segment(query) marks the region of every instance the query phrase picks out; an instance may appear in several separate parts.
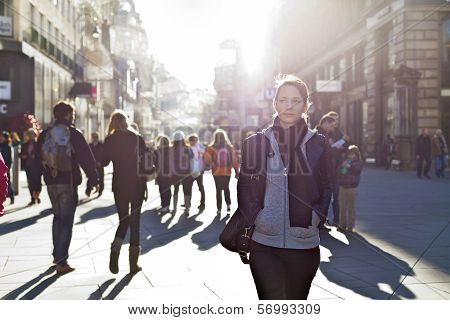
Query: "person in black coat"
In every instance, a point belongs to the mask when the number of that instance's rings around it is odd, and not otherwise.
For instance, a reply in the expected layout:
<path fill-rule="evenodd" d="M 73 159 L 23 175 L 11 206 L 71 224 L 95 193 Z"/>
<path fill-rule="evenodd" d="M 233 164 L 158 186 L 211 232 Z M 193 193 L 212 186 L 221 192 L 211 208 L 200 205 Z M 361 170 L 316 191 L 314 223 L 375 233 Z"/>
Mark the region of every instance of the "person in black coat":
<path fill-rule="evenodd" d="M 129 253 L 130 273 L 136 273 L 142 269 L 137 265 L 140 252 L 140 216 L 142 204 L 144 200 L 146 191 L 146 177 L 140 174 L 140 160 L 145 156 L 146 148 L 145 143 L 141 136 L 131 127 L 126 113 L 121 110 L 115 110 L 111 116 L 108 129 L 108 133 L 104 143 L 104 150 L 102 162 L 103 166 L 107 166 L 112 160 L 113 166 L 113 175 L 112 188 L 116 206 L 120 221 L 111 248 L 109 269 L 113 273 L 119 273 L 118 260 L 122 244 L 129 227 L 130 229 L 130 242 Z"/>
<path fill-rule="evenodd" d="M 99 140 L 99 136 L 97 132 L 93 132 L 91 135 L 91 141 L 92 141 L 89 145 L 96 161 L 97 167 L 97 171 L 99 179 L 99 188 L 98 197 L 100 197 L 101 196 L 104 189 L 104 168 L 102 164 L 103 152 L 103 148 L 104 148 L 103 144 Z M 90 196 L 93 186 L 87 184 L 85 195 Z"/>
<path fill-rule="evenodd" d="M 416 141 L 416 146 L 415 144 L 416 149 L 417 171 L 417 175 L 420 180 L 423 174 L 426 178 L 430 179 L 429 172 L 431 165 L 431 139 L 428 133 L 427 129 L 422 129 L 420 134 Z M 425 161 L 425 169 L 423 166 Z"/>
<path fill-rule="evenodd" d="M 171 155 L 171 146 L 169 138 L 166 136 L 160 136 L 158 140 L 158 146 L 155 152 L 155 165 L 157 174 L 156 179 L 159 189 L 161 200 L 161 213 L 168 213 L 170 210 L 170 203 L 172 195 L 171 192 L 171 186 L 173 183 L 173 177 L 171 173 L 171 164 L 173 161 Z"/>
<path fill-rule="evenodd" d="M 35 129 L 29 128 L 26 133 L 28 139 L 22 146 L 20 156 L 22 164 L 25 169 L 28 185 L 29 190 L 31 199 L 28 205 L 32 205 L 40 202 L 39 196 L 42 188 L 41 179 L 41 172 L 39 158 L 39 150 L 37 140 L 38 135 Z"/>
<path fill-rule="evenodd" d="M 12 155 L 12 151 L 10 134 L 5 131 L 0 134 L 0 151 L 3 157 L 5 163 L 8 168 L 7 175 L 8 181 L 10 182 L 8 185 L 8 195 L 7 195 L 10 199 L 10 204 L 14 204 L 15 198 L 14 192 L 12 186 L 11 179 L 11 175 Z"/>

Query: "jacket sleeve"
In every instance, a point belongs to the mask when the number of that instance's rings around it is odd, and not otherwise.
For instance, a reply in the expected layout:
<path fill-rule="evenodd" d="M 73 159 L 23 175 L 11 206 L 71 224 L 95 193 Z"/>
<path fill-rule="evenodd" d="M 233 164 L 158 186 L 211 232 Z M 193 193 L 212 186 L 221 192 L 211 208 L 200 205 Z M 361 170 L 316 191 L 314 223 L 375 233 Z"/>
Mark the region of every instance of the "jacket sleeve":
<path fill-rule="evenodd" d="M 233 148 L 231 154 L 232 160 L 232 164 L 235 171 L 236 175 L 239 175 L 240 171 L 239 167 L 239 163 L 236 153 L 234 149 Z"/>
<path fill-rule="evenodd" d="M 203 155 L 204 165 L 206 170 L 210 170 L 212 166 L 212 151 L 211 147 L 207 147 L 207 148 Z"/>
<path fill-rule="evenodd" d="M 363 161 L 353 161 L 351 164 L 351 168 L 350 166 L 349 171 L 353 174 L 360 174 L 362 172 L 363 166 Z"/>
<path fill-rule="evenodd" d="M 320 196 L 318 202 L 313 205 L 314 210 L 319 214 L 320 219 L 322 222 L 326 220 L 328 209 L 331 199 L 332 192 L 331 189 L 331 182 L 333 169 L 331 167 L 333 163 L 331 152 L 331 148 L 325 139 L 323 139 L 322 144 L 324 151 L 319 159 L 320 163 L 319 167 L 318 184 Z"/>
<path fill-rule="evenodd" d="M 87 142 L 83 136 L 77 129 L 71 131 L 72 139 L 71 137 L 72 144 L 74 148 L 75 153 L 75 157 L 88 178 L 88 183 L 91 185 L 98 185 L 98 176 L 96 168 L 96 162 L 92 152 Z"/>
<path fill-rule="evenodd" d="M 7 172 L 7 168 L 2 156 L 0 152 L 0 216 L 2 216 L 4 212 L 4 209 L 3 204 L 6 199 L 7 195 L 8 187 Z"/>

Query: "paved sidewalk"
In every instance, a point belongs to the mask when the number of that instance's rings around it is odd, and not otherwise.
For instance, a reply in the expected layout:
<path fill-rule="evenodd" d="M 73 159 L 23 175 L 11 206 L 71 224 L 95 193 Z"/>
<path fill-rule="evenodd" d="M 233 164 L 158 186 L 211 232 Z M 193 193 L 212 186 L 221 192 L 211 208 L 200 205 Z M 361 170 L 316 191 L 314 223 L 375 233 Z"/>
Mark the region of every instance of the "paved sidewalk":
<path fill-rule="evenodd" d="M 159 204 L 159 196 L 153 182 L 149 184 L 149 199 L 145 205 L 141 219 L 141 241 L 143 248 L 141 259 L 142 271 L 133 277 L 128 274 L 128 245 L 123 247 L 120 259 L 121 272 L 117 275 L 110 274 L 108 269 L 109 249 L 118 221 L 110 186 L 111 174 L 106 176 L 106 192 L 101 198 L 86 201 L 82 187 L 79 196 L 85 202 L 78 207 L 75 221 L 70 261 L 77 271 L 61 277 L 56 276 L 51 266 L 51 226 L 52 218 L 47 192 L 43 189 L 41 206 L 25 207 L 29 200 L 26 185 L 22 184 L 15 206 L 6 206 L 7 212 L 0 220 L 0 299 L 143 299 L 147 300 L 190 299 L 231 299 L 242 300 L 257 299 L 249 267 L 241 263 L 237 255 L 228 252 L 218 244 L 218 235 L 228 219 L 224 211 L 221 216 L 216 216 L 214 183 L 211 175 L 206 174 L 207 208 L 201 213 L 194 209 L 187 217 L 180 208 L 175 215 L 161 215 L 155 209 Z M 365 167 L 357 199 L 357 226 L 354 233 L 343 234 L 334 229 L 328 234 L 322 234 L 321 265 L 310 292 L 310 299 L 450 299 L 450 179 L 417 180 L 413 172 L 389 172 Z M 197 207 L 199 200 L 195 185 L 193 207 Z M 231 189 L 235 190 L 236 180 L 232 179 Z"/>

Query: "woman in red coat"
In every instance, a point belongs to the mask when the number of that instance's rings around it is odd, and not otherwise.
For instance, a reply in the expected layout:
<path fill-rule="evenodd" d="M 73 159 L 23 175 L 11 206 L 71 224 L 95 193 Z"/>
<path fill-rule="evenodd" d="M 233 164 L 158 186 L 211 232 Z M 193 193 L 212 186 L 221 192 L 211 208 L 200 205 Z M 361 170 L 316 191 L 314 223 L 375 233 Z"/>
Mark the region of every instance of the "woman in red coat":
<path fill-rule="evenodd" d="M 4 209 L 3 204 L 6 199 L 8 191 L 8 184 L 7 173 L 8 169 L 0 152 L 0 215 L 1 217 L 4 213 Z"/>

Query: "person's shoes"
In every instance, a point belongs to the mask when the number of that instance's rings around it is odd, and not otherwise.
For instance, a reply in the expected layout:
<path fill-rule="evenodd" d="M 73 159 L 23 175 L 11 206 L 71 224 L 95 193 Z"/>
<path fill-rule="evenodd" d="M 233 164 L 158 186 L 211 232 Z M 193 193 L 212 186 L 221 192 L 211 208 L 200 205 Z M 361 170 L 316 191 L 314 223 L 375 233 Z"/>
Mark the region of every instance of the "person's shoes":
<path fill-rule="evenodd" d="M 40 198 L 37 198 L 36 200 L 39 205 L 41 202 Z"/>
<path fill-rule="evenodd" d="M 231 210 L 231 206 L 229 205 L 227 205 L 227 212 L 230 212 Z"/>
<path fill-rule="evenodd" d="M 199 210 L 204 210 L 205 208 L 205 204 L 200 204 L 198 207 Z"/>
<path fill-rule="evenodd" d="M 15 201 L 14 198 L 11 198 L 10 201 L 10 205 L 13 205 Z"/>
<path fill-rule="evenodd" d="M 90 197 L 91 191 L 91 190 L 86 189 L 85 193 L 87 197 Z"/>
<path fill-rule="evenodd" d="M 337 231 L 342 232 L 342 233 L 345 232 L 345 229 L 340 227 L 337 227 Z"/>
<path fill-rule="evenodd" d="M 35 204 L 36 203 L 35 199 L 32 199 L 27 205 L 27 206 L 31 206 Z"/>
<path fill-rule="evenodd" d="M 142 249 L 138 246 L 131 246 L 130 244 L 129 251 L 129 257 L 130 269 L 130 273 L 134 274 L 142 270 L 142 268 L 137 264 L 141 250 Z"/>
<path fill-rule="evenodd" d="M 99 192 L 97 196 L 97 198 L 101 197 L 102 193 L 103 192 Z"/>
<path fill-rule="evenodd" d="M 326 232 L 330 232 L 331 230 L 331 228 L 329 228 L 323 224 L 320 224 L 319 227 L 319 231 Z"/>
<path fill-rule="evenodd" d="M 74 268 L 67 264 L 65 265 L 61 265 L 57 264 L 56 267 L 56 273 L 59 275 L 63 275 L 74 271 L 76 269 Z"/>
<path fill-rule="evenodd" d="M 219 215 L 221 214 L 221 209 L 217 209 L 217 213 L 216 211 L 217 215 Z"/>
<path fill-rule="evenodd" d="M 116 274 L 119 272 L 118 260 L 119 260 L 120 251 L 123 241 L 123 239 L 116 237 L 112 243 L 111 246 L 110 259 L 109 268 L 111 272 L 111 273 Z"/>

